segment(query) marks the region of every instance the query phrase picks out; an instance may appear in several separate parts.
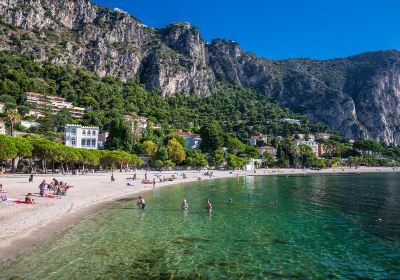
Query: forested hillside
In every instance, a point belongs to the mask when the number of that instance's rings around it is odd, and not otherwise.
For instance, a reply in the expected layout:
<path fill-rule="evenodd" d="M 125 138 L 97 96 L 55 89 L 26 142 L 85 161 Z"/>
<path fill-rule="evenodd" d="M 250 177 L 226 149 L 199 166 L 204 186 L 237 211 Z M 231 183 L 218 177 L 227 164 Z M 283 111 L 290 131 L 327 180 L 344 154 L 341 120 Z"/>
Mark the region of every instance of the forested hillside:
<path fill-rule="evenodd" d="M 297 133 L 322 132 L 327 130 L 326 126 L 310 124 L 307 118 L 280 107 L 267 97 L 252 90 L 222 83 L 218 84 L 216 93 L 206 97 L 191 95 L 178 94 L 168 97 L 163 97 L 162 93 L 155 90 L 147 91 L 137 80 L 131 79 L 125 82 L 117 78 L 108 76 L 103 78 L 80 68 L 56 65 L 48 62 L 40 63 L 28 57 L 24 56 L 0 52 L 0 102 L 6 103 L 8 108 L 18 108 L 22 116 L 29 111 L 29 106 L 26 102 L 26 92 L 30 91 L 63 97 L 77 105 L 88 109 L 82 124 L 97 125 L 106 130 L 112 120 L 120 118 L 124 115 L 140 115 L 148 117 L 154 124 L 159 124 L 166 129 L 172 128 L 197 131 L 204 124 L 216 121 L 225 131 L 245 141 L 250 133 L 262 133 L 285 136 Z M 301 120 L 301 126 L 282 122 L 281 118 L 296 118 Z M 61 121 L 57 130 L 63 129 Z M 64 122 L 73 120 L 67 117 Z"/>

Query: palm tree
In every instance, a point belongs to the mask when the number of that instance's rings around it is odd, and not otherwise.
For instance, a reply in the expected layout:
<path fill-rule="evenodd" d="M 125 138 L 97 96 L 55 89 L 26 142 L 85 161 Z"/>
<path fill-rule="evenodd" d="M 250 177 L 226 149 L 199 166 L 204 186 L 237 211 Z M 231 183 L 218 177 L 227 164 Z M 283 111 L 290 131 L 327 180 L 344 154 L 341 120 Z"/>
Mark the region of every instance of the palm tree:
<path fill-rule="evenodd" d="M 11 136 L 15 135 L 14 134 L 14 124 L 18 123 L 19 122 L 21 118 L 17 110 L 8 110 L 6 114 L 9 122 L 11 125 Z"/>

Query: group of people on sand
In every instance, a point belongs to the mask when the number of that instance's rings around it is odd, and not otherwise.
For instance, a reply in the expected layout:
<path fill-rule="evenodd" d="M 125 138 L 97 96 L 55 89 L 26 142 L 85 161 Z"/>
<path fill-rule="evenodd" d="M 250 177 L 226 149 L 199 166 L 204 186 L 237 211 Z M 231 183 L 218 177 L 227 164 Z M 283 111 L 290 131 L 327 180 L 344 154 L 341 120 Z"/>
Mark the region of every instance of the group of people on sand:
<path fill-rule="evenodd" d="M 45 191 L 47 188 L 47 191 L 53 191 L 53 195 L 56 195 L 58 199 L 61 199 L 61 197 L 66 195 L 68 190 L 71 186 L 69 186 L 66 182 L 60 181 L 56 180 L 58 179 L 53 178 L 51 182 L 49 183 L 46 182 L 46 180 L 44 180 L 40 183 L 39 188 L 39 194 L 41 197 L 45 196 Z"/>

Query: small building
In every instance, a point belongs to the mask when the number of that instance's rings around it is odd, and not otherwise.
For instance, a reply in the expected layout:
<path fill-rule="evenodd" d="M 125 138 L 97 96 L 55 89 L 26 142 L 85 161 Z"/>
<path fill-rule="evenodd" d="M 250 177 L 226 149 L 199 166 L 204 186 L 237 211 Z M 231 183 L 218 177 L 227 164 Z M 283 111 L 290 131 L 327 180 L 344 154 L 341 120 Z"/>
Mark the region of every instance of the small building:
<path fill-rule="evenodd" d="M 311 134 L 296 134 L 295 137 L 296 138 L 299 140 L 311 141 L 315 141 L 316 137 L 315 139 L 315 135 Z"/>
<path fill-rule="evenodd" d="M 67 124 L 65 127 L 65 145 L 68 146 L 78 148 L 94 149 L 98 149 L 98 145 L 99 127 L 94 127 L 84 126 L 73 124 Z"/>
<path fill-rule="evenodd" d="M 141 116 L 135 116 L 125 115 L 124 117 L 125 121 L 129 123 L 130 125 L 131 130 L 135 138 L 138 138 L 145 133 L 146 129 L 148 126 L 148 118 Z"/>
<path fill-rule="evenodd" d="M 20 122 L 21 126 L 27 129 L 33 128 L 37 128 L 41 126 L 40 123 L 33 121 L 20 120 L 22 121 Z"/>
<path fill-rule="evenodd" d="M 254 134 L 250 136 L 249 140 L 248 140 L 250 145 L 257 146 L 257 143 L 260 142 L 264 144 L 264 145 L 268 143 L 268 139 L 267 135 L 259 134 Z"/>
<path fill-rule="evenodd" d="M 331 136 L 331 134 L 327 133 L 316 133 L 315 138 L 318 139 L 328 140 Z"/>
<path fill-rule="evenodd" d="M 6 131 L 5 124 L 1 118 L 0 120 L 0 134 L 4 134 L 2 135 L 6 134 Z"/>
<path fill-rule="evenodd" d="M 6 109 L 6 105 L 5 104 L 0 102 L 0 113 L 4 113 Z"/>
<path fill-rule="evenodd" d="M 40 110 L 34 109 L 30 109 L 29 114 L 28 112 L 27 116 L 31 116 L 36 119 L 43 118 L 44 116 L 44 115 Z"/>
<path fill-rule="evenodd" d="M 274 156 L 275 158 L 277 154 L 277 149 L 275 147 L 267 146 L 261 146 L 263 147 L 258 147 L 258 149 L 261 155 L 262 155 L 266 152 L 267 152 Z"/>
<path fill-rule="evenodd" d="M 297 146 L 301 145 L 305 145 L 310 146 L 312 150 L 318 158 L 324 154 L 324 150 L 322 145 L 314 141 L 299 140 L 295 140 L 297 141 L 295 142 Z"/>
<path fill-rule="evenodd" d="M 186 142 L 187 142 L 186 147 L 190 149 L 196 149 L 200 147 L 200 144 L 202 140 L 199 134 L 197 134 L 190 132 L 186 132 L 176 131 L 178 132 L 173 132 L 172 135 L 177 135 L 183 137 Z"/>
<path fill-rule="evenodd" d="M 300 125 L 301 123 L 301 121 L 297 119 L 286 118 L 282 118 L 281 121 L 282 122 L 290 123 L 292 124 L 296 124 Z"/>

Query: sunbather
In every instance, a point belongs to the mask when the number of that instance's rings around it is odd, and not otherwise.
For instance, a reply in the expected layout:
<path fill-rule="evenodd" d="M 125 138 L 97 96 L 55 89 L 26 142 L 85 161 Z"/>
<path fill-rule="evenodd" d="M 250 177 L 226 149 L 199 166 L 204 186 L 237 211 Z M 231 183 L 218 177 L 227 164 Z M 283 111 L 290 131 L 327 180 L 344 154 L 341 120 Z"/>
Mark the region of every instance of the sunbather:
<path fill-rule="evenodd" d="M 32 194 L 30 193 L 28 193 L 25 198 L 25 203 L 30 204 L 36 204 L 33 198 L 32 199 Z"/>

